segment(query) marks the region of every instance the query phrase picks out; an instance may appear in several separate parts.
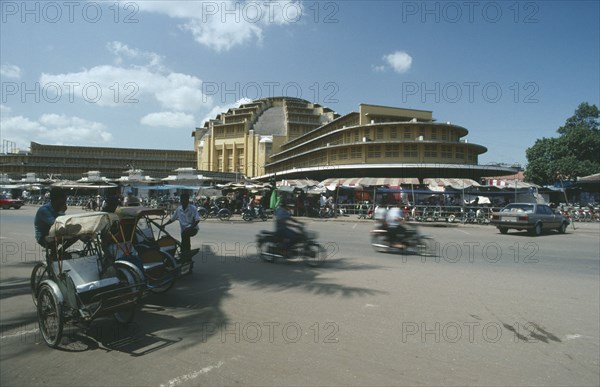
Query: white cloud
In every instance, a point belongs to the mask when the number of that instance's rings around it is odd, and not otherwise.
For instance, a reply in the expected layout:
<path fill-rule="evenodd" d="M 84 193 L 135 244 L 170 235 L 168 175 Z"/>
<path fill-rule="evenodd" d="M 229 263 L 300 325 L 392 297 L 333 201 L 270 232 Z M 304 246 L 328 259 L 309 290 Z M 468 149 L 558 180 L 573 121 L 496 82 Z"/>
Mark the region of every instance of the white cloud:
<path fill-rule="evenodd" d="M 145 63 L 115 66 L 111 65 L 100 65 L 77 72 L 58 74 L 49 74 L 43 73 L 40 79 L 41 85 L 49 91 L 59 90 L 63 94 L 62 98 L 71 100 L 79 99 L 102 106 L 130 106 L 134 104 L 146 102 L 148 98 L 153 99 L 159 103 L 163 109 L 192 112 L 212 104 L 212 99 L 202 93 L 202 81 L 197 77 L 180 73 L 170 72 L 161 65 L 162 59 L 159 55 L 129 47 L 121 42 L 111 42 L 106 47 L 116 56 L 120 64 L 126 59 L 142 59 Z"/>
<path fill-rule="evenodd" d="M 164 14 L 172 18 L 184 20 L 179 27 L 185 31 L 189 31 L 197 42 L 216 51 L 227 51 L 237 45 L 241 45 L 254 40 L 261 44 L 263 37 L 264 28 L 273 25 L 286 25 L 300 22 L 304 12 L 301 1 L 270 1 L 266 2 L 230 0 L 224 0 L 219 2 L 207 1 L 146 1 L 137 3 L 141 11 Z"/>
<path fill-rule="evenodd" d="M 8 115 L 11 113 L 12 109 L 8 106 L 1 104 L 0 105 L 0 114 L 1 116 Z"/>
<path fill-rule="evenodd" d="M 397 51 L 383 56 L 383 60 L 387 63 L 386 64 L 392 68 L 392 70 L 398 73 L 404 73 L 408 71 L 411 67 L 412 63 L 412 58 L 409 54 L 404 51 Z M 376 69 L 380 68 L 382 66 L 378 66 Z"/>
<path fill-rule="evenodd" d="M 226 112 L 230 109 L 239 107 L 240 105 L 252 102 L 252 100 L 247 98 L 242 98 L 236 102 L 222 106 L 214 106 L 203 118 L 199 123 L 202 127 L 205 122 L 216 118 L 216 116 L 224 112 Z"/>
<path fill-rule="evenodd" d="M 162 62 L 163 58 L 159 55 L 153 52 L 142 51 L 135 48 L 131 48 L 122 42 L 116 41 L 107 43 L 106 48 L 116 57 L 115 62 L 117 64 L 123 64 L 124 58 L 131 60 L 135 60 L 140 59 L 144 61 L 143 66 L 160 69 L 162 68 Z"/>
<path fill-rule="evenodd" d="M 0 74 L 2 77 L 18 79 L 21 77 L 21 70 L 18 66 L 14 65 L 6 64 L 2 64 L 0 67 Z"/>
<path fill-rule="evenodd" d="M 93 145 L 104 144 L 112 141 L 112 134 L 108 132 L 103 124 L 96 122 L 86 120 L 75 116 L 69 116 L 51 113 L 40 116 L 36 121 L 23 116 L 10 116 L 10 110 L 3 106 L 2 111 L 3 114 L 0 120 L 0 125 L 2 128 L 2 138 L 16 142 L 20 148 L 25 148 L 29 146 L 30 141 L 34 141 L 43 143 L 62 144 Z"/>
<path fill-rule="evenodd" d="M 179 112 L 159 112 L 157 113 L 151 113 L 143 117 L 140 122 L 145 125 L 157 127 L 182 128 L 187 128 L 192 129 L 194 126 L 194 117 L 195 116 Z"/>

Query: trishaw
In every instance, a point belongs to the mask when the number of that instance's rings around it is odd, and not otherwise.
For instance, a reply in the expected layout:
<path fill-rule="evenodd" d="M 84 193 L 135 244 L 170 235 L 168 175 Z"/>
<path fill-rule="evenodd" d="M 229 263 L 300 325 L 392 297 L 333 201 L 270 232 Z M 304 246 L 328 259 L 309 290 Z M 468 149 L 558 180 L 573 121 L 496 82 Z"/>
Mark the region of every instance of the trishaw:
<path fill-rule="evenodd" d="M 97 317 L 112 314 L 119 323 L 127 323 L 131 321 L 135 313 L 139 309 L 145 285 L 142 279 L 141 271 L 129 263 L 116 261 L 108 251 L 110 240 L 105 237 L 111 225 L 119 220 L 112 214 L 97 212 L 59 216 L 51 228 L 46 241 L 46 262 L 40 262 L 34 267 L 31 277 L 32 292 L 36 302 L 39 327 L 45 342 L 51 347 L 60 345 L 64 324 L 69 323 L 87 325 Z"/>
<path fill-rule="evenodd" d="M 135 264 L 142 270 L 148 291 L 156 293 L 163 293 L 170 289 L 174 284 L 177 278 L 192 271 L 193 263 L 192 257 L 197 253 L 198 249 L 192 250 L 183 258 L 180 253 L 180 242 L 170 235 L 163 225 L 167 216 L 165 210 L 156 208 L 144 207 L 121 207 L 116 210 L 119 221 L 119 228 L 118 233 L 113 233 L 113 238 L 120 243 L 114 245 L 118 249 L 115 253 L 119 260 L 125 260 Z"/>

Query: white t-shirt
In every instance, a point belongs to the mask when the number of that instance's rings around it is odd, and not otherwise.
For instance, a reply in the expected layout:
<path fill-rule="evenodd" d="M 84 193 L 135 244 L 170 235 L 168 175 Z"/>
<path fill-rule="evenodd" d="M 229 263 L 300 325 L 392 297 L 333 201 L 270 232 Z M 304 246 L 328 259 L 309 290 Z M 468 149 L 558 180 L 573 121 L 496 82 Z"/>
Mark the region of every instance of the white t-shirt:
<path fill-rule="evenodd" d="M 393 207 L 387 211 L 386 218 L 386 222 L 389 226 L 394 227 L 399 225 L 402 218 L 402 211 L 397 207 Z"/>
<path fill-rule="evenodd" d="M 190 227 L 195 221 L 199 221 L 200 219 L 197 209 L 194 205 L 188 204 L 185 210 L 179 205 L 172 215 L 171 218 L 172 221 L 179 220 L 182 233 L 186 229 Z M 200 226 L 196 225 L 196 230 Z"/>

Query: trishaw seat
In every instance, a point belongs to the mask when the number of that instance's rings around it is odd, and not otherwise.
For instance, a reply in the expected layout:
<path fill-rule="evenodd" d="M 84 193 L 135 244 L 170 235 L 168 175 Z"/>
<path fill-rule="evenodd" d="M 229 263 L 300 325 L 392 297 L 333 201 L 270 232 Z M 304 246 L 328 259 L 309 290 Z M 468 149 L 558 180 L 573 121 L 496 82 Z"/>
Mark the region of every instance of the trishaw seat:
<path fill-rule="evenodd" d="M 62 268 L 63 272 L 68 271 L 68 275 L 72 280 L 76 288 L 77 292 L 82 293 L 87 291 L 117 284 L 119 283 L 118 278 L 114 277 L 100 279 L 100 275 L 98 257 L 94 254 L 93 256 L 89 256 L 71 259 L 62 261 Z M 59 273 L 58 262 L 52 262 L 53 268 L 56 273 Z"/>

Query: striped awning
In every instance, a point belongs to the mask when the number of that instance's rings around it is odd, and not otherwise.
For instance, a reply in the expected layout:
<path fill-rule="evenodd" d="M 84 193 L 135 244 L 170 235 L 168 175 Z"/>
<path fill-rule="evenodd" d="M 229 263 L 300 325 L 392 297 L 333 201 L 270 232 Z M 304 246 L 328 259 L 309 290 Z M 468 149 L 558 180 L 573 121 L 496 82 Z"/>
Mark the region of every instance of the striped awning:
<path fill-rule="evenodd" d="M 528 183 L 521 180 L 512 180 L 492 179 L 488 179 L 488 185 L 497 187 L 502 188 L 513 189 L 532 188 L 538 188 L 539 186 L 532 183 Z"/>
<path fill-rule="evenodd" d="M 296 187 L 300 188 L 311 187 L 317 186 L 319 183 L 318 181 L 309 179 L 283 179 L 285 180 L 278 181 L 276 184 L 277 187 L 286 186 Z"/>
<path fill-rule="evenodd" d="M 472 187 L 477 187 L 481 185 L 479 183 L 471 179 L 444 178 L 426 178 L 423 183 L 428 186 L 432 191 L 436 191 L 440 192 L 445 190 L 446 188 L 450 188 L 458 190 L 465 189 Z"/>
<path fill-rule="evenodd" d="M 419 185 L 419 178 L 404 178 L 384 177 L 380 178 L 368 177 L 361 177 L 359 178 L 330 178 L 323 181 L 318 185 L 323 186 L 332 186 L 356 188 L 370 186 L 379 186 L 398 187 L 402 185 L 410 185 L 412 184 Z"/>

